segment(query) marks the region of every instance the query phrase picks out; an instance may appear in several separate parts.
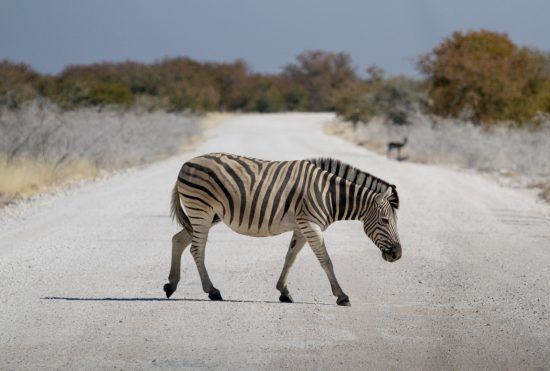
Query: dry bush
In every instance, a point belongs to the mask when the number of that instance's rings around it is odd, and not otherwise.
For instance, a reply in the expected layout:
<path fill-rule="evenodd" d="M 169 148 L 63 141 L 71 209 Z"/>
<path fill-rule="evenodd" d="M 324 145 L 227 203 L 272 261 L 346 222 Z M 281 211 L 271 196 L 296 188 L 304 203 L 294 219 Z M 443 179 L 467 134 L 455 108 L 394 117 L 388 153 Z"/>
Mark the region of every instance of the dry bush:
<path fill-rule="evenodd" d="M 408 136 L 408 142 L 402 153 L 409 159 L 418 162 L 448 164 L 485 171 L 495 171 L 521 174 L 534 177 L 541 177 L 550 176 L 550 122 L 543 123 L 540 128 L 527 129 L 504 124 L 489 128 L 477 126 L 470 122 L 440 118 L 416 113 L 411 119 L 411 125 L 389 125 L 378 119 L 373 120 L 367 124 L 360 125 L 356 133 L 357 140 L 385 153 L 387 142 L 392 141 L 399 141 Z"/>
<path fill-rule="evenodd" d="M 62 183 L 71 179 L 94 176 L 101 170 L 111 170 L 146 163 L 175 153 L 181 150 L 182 146 L 200 132 L 200 124 L 197 117 L 157 112 L 149 113 L 134 111 L 101 110 L 89 108 L 70 111 L 61 111 L 58 107 L 43 101 L 35 101 L 20 110 L 0 110 L 0 194 L 25 195 L 38 192 L 50 186 Z"/>

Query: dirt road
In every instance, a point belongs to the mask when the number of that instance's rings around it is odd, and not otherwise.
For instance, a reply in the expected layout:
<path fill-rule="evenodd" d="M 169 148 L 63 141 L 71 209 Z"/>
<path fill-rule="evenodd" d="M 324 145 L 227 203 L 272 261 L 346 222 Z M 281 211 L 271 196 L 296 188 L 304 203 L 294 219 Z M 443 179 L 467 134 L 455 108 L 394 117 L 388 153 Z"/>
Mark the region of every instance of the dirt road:
<path fill-rule="evenodd" d="M 550 360 L 550 210 L 528 192 L 503 188 L 479 175 L 430 166 L 391 161 L 323 133 L 322 124 L 333 116 L 326 114 L 237 115 L 216 126 L 203 144 L 184 156 L 120 174 L 17 210 L 9 216 L 0 210 L 0 369 L 192 369 L 196 368 L 263 369 L 299 368 L 316 369 L 390 368 L 395 369 L 549 368 Z M 340 282 L 353 306 L 337 307 L 326 277 L 311 251 L 305 247 L 288 279 L 295 304 L 280 304 L 275 286 L 291 234 L 261 239 L 238 235 L 219 225 L 212 230 L 207 250 L 207 264 L 212 280 L 227 301 L 212 303 L 202 291 L 198 274 L 188 251 L 184 253 L 181 284 L 171 300 L 165 300 L 162 288 L 169 272 L 171 236 L 177 229 L 168 216 L 169 195 L 182 162 L 193 155 L 214 151 L 224 151 L 271 159 L 295 159 L 316 156 L 333 156 L 395 183 L 400 193 L 399 225 L 404 257 L 393 265 L 383 261 L 377 248 L 363 234 L 360 222 L 339 222 L 326 231 L 326 241 Z"/>

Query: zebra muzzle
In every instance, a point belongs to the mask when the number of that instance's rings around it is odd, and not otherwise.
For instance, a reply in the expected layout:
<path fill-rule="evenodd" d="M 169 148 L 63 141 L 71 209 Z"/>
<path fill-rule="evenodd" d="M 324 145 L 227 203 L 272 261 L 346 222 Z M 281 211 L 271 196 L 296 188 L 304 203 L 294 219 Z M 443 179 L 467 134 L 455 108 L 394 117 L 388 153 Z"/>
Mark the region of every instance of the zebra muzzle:
<path fill-rule="evenodd" d="M 402 251 L 400 243 L 391 248 L 386 248 L 382 250 L 382 255 L 383 259 L 389 262 L 393 262 L 398 260 L 400 259 L 402 255 Z"/>

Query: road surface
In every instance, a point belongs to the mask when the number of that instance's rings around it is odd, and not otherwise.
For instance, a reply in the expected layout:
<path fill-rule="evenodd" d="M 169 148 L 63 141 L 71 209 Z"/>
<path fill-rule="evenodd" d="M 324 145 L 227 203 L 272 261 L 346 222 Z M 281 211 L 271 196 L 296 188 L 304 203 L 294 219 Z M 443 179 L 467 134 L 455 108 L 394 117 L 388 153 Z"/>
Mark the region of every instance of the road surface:
<path fill-rule="evenodd" d="M 531 192 L 504 188 L 479 175 L 432 166 L 392 161 L 322 132 L 322 124 L 333 117 L 328 114 L 237 115 L 211 129 L 206 140 L 185 155 L 119 174 L 14 210 L 0 219 L 0 369 L 297 369 L 352 369 L 356 368 L 397 369 L 517 369 L 548 368 L 550 364 L 550 212 Z M 235 234 L 221 224 L 211 230 L 206 261 L 212 280 L 227 301 L 212 303 L 202 291 L 199 277 L 188 250 L 183 254 L 182 281 L 172 299 L 165 300 L 162 286 L 166 282 L 170 261 L 170 240 L 177 227 L 168 217 L 170 192 L 182 163 L 191 156 L 214 151 L 224 151 L 273 160 L 331 156 L 346 161 L 396 184 L 400 193 L 399 225 L 404 257 L 394 264 L 383 261 L 377 248 L 364 236 L 360 222 L 339 222 L 327 230 L 326 239 L 337 277 L 351 301 L 352 307 L 337 307 L 324 273 L 308 247 L 303 250 L 290 274 L 289 287 L 297 304 L 279 304 L 276 285 L 291 234 L 267 238 L 253 238 Z"/>

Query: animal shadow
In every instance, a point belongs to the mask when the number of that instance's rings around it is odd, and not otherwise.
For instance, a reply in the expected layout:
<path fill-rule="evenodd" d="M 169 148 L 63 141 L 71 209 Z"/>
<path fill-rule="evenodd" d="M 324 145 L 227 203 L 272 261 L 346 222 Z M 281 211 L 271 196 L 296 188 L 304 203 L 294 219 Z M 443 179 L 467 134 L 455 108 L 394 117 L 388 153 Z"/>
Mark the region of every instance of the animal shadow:
<path fill-rule="evenodd" d="M 209 299 L 189 298 L 170 298 L 138 297 L 72 297 L 50 296 L 40 298 L 41 300 L 64 301 L 86 301 L 109 302 L 183 302 L 210 302 L 215 303 L 219 302 L 238 303 L 251 303 L 274 304 L 287 305 L 287 303 L 281 303 L 280 301 L 258 300 L 249 300 L 227 299 L 220 301 L 213 301 Z M 332 306 L 333 304 L 317 302 L 295 302 L 291 304 L 312 305 L 328 305 Z"/>

